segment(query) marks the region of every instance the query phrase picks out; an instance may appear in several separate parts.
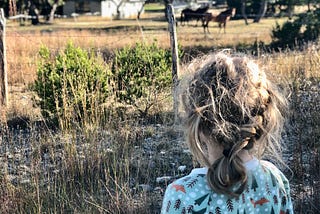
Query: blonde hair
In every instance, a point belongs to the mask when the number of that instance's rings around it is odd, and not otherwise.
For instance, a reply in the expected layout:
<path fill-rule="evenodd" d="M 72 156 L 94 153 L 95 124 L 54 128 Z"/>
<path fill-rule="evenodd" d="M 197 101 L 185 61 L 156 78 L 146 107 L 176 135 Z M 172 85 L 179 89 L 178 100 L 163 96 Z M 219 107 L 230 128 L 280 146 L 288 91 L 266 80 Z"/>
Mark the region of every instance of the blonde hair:
<path fill-rule="evenodd" d="M 275 85 L 267 79 L 266 74 L 251 60 L 246 57 L 231 56 L 221 52 L 216 54 L 211 54 L 193 61 L 188 68 L 193 73 L 188 73 L 189 77 L 182 80 L 180 84 L 182 100 L 185 112 L 184 120 L 186 128 L 186 135 L 188 143 L 192 153 L 199 162 L 205 165 L 209 168 L 207 175 L 208 183 L 214 191 L 236 197 L 241 194 L 246 186 L 247 182 L 247 174 L 243 163 L 239 156 L 241 150 L 249 150 L 259 158 L 263 155 L 270 155 L 281 161 L 281 150 L 280 137 L 284 121 L 283 113 L 287 106 L 287 102 L 284 96 L 280 93 Z M 210 163 L 208 157 L 208 147 L 220 147 L 223 149 L 223 155 L 213 163 Z"/>

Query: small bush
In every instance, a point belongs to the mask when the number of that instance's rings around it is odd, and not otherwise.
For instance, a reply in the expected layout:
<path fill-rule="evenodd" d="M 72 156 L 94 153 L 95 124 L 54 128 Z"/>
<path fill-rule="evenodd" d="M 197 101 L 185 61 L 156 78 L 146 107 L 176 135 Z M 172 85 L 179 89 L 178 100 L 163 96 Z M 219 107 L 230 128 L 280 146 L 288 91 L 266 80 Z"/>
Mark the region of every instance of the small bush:
<path fill-rule="evenodd" d="M 118 100 L 121 102 L 135 106 L 142 114 L 146 115 L 151 107 L 161 98 L 158 97 L 172 85 L 171 72 L 171 54 L 168 50 L 160 49 L 154 42 L 152 45 L 148 45 L 140 43 L 137 43 L 134 48 L 128 47 L 116 51 L 112 66 L 112 72 L 114 76 L 116 85 L 114 87 Z"/>
<path fill-rule="evenodd" d="M 275 28 L 273 28 L 272 33 L 272 37 L 273 41 L 271 46 L 275 47 L 288 48 L 286 47 L 293 48 L 298 45 L 299 46 L 307 42 L 315 41 L 319 38 L 320 34 L 320 8 L 316 8 L 315 10 L 305 13 L 301 14 L 293 21 L 287 21 L 281 26 L 277 23 Z"/>
<path fill-rule="evenodd" d="M 298 41 L 300 41 L 300 39 L 301 35 L 299 34 L 301 26 L 302 25 L 298 22 L 287 22 L 282 25 L 281 27 L 278 22 L 275 28 L 273 28 L 272 33 L 273 43 L 272 41 L 272 46 L 277 47 L 283 47 L 281 48 L 291 47 L 291 48 L 296 46 Z"/>
<path fill-rule="evenodd" d="M 102 105 L 106 100 L 109 94 L 109 71 L 103 62 L 101 58 L 80 48 L 74 47 L 72 43 L 69 43 L 66 48 L 54 57 L 47 47 L 42 47 L 39 52 L 40 58 L 37 76 L 33 89 L 36 92 L 40 99 L 39 103 L 44 117 L 48 119 L 58 119 L 61 128 L 66 128 L 72 122 L 80 122 L 85 123 L 96 120 L 99 116 L 100 109 Z"/>

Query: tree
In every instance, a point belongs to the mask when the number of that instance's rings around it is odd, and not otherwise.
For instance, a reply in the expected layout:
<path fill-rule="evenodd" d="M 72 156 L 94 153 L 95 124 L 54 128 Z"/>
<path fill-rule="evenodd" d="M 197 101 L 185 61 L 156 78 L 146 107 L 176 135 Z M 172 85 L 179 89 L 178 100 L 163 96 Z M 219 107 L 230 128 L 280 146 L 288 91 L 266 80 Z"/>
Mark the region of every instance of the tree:
<path fill-rule="evenodd" d="M 60 6 L 64 4 L 64 1 L 62 0 L 48 0 L 46 1 L 50 4 L 51 8 L 51 9 L 48 21 L 51 22 L 54 20 L 54 16 L 58 6 Z"/>
<path fill-rule="evenodd" d="M 47 17 L 46 20 L 50 22 L 52 22 L 54 18 L 54 16 L 58 7 L 63 5 L 64 4 L 64 0 L 5 0 L 0 2 L 0 8 L 4 8 L 6 13 L 6 15 L 14 15 L 9 13 L 14 9 L 17 13 L 24 14 L 26 13 L 32 16 L 33 16 L 32 21 L 33 24 L 38 24 L 39 20 L 38 16 L 41 14 Z"/>
<path fill-rule="evenodd" d="M 238 16 L 239 17 L 243 18 L 246 24 L 248 24 L 248 18 L 253 18 L 253 22 L 257 23 L 265 16 L 268 9 L 269 8 L 271 14 L 275 13 L 277 7 L 280 11 L 280 16 L 283 11 L 290 19 L 293 17 L 294 9 L 296 5 L 308 5 L 309 11 L 311 10 L 312 4 L 315 5 L 320 2 L 320 0 L 272 0 L 274 1 L 268 0 L 240 0 L 242 1 L 236 0 L 227 0 L 228 7 L 232 7 L 236 8 L 236 12 Z"/>
<path fill-rule="evenodd" d="M 320 8 L 316 8 L 316 9 L 300 14 L 292 21 L 287 21 L 281 26 L 278 24 L 272 31 L 272 36 L 273 42 L 270 44 L 274 47 L 293 48 L 296 46 L 302 45 L 308 42 L 317 41 L 320 36 Z M 273 182 L 274 178 L 271 177 Z"/>
<path fill-rule="evenodd" d="M 31 17 L 31 21 L 32 25 L 36 25 L 39 24 L 39 11 L 34 3 L 31 3 L 30 8 L 29 6 L 29 11 L 28 15 L 32 16 Z"/>
<path fill-rule="evenodd" d="M 236 8 L 236 13 L 241 16 L 240 17 L 244 18 L 246 25 L 248 25 L 248 15 L 246 14 L 250 14 L 250 18 L 254 18 L 254 22 L 258 23 L 262 17 L 264 17 L 266 13 L 268 4 L 270 2 L 267 0 L 244 0 L 238 1 L 232 0 L 228 0 L 227 2 L 229 7 L 233 7 Z"/>
<path fill-rule="evenodd" d="M 245 24 L 248 25 L 247 17 L 245 9 L 246 9 L 246 0 L 241 0 L 241 14 L 245 21 Z"/>
<path fill-rule="evenodd" d="M 260 2 L 260 6 L 258 14 L 257 14 L 255 19 L 254 20 L 255 23 L 258 23 L 263 16 L 264 18 L 265 13 L 266 13 L 268 1 L 266 0 L 261 0 Z"/>

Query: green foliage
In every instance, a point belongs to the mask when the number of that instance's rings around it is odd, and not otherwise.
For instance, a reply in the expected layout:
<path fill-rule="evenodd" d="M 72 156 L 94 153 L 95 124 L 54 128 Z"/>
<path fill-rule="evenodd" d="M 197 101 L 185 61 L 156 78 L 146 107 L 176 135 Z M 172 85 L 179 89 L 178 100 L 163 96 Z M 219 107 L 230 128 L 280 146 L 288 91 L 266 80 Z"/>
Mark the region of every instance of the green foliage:
<path fill-rule="evenodd" d="M 272 29 L 272 37 L 273 39 L 272 46 L 277 47 L 294 47 L 300 39 L 301 35 L 298 33 L 300 33 L 301 23 L 299 22 L 287 22 L 282 25 L 284 26 L 280 26 L 279 23 L 276 23 L 276 27 Z"/>
<path fill-rule="evenodd" d="M 168 89 L 172 85 L 171 72 L 171 55 L 170 51 L 159 48 L 155 43 L 149 45 L 138 43 L 133 48 L 127 47 L 119 50 L 115 53 L 115 57 L 113 61 L 112 70 L 116 83 L 115 87 L 117 98 L 121 102 L 135 106 L 141 113 L 146 114 L 151 107 L 158 101 L 160 94 Z"/>
<path fill-rule="evenodd" d="M 74 47 L 70 42 L 66 48 L 55 56 L 52 56 L 48 48 L 42 47 L 39 52 L 40 58 L 38 68 L 37 78 L 34 84 L 34 90 L 40 98 L 39 102 L 44 117 L 48 119 L 59 119 L 60 126 L 65 127 L 73 121 L 82 122 L 89 122 L 97 113 L 108 96 L 109 92 L 108 82 L 110 73 L 104 65 L 102 59 L 80 48 Z"/>
<path fill-rule="evenodd" d="M 305 14 L 300 15 L 300 19 L 302 19 L 306 27 L 306 29 L 303 33 L 303 38 L 308 41 L 313 41 L 318 39 L 319 38 L 320 28 L 320 8 L 317 8 L 317 9 L 311 12 L 309 12 Z"/>
<path fill-rule="evenodd" d="M 60 6 L 64 4 L 64 0 L 47 0 L 47 1 L 51 6 L 55 4 L 58 4 L 56 5 Z"/>
<path fill-rule="evenodd" d="M 295 46 L 300 45 L 306 42 L 312 41 L 316 41 L 319 37 L 320 33 L 320 8 L 316 8 L 315 10 L 311 11 L 301 14 L 293 21 L 288 21 L 281 26 L 278 23 L 272 31 L 272 37 L 273 41 L 271 45 L 274 47 L 287 47 L 292 48 Z"/>

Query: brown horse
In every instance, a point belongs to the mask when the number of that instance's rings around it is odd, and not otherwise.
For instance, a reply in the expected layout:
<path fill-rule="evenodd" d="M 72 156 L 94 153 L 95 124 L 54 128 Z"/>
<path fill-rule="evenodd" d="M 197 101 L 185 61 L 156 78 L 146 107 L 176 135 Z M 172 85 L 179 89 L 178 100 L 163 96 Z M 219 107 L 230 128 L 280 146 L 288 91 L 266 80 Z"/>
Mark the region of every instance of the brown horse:
<path fill-rule="evenodd" d="M 188 22 L 188 21 L 196 19 L 198 23 L 199 20 L 203 20 L 204 13 L 205 15 L 209 8 L 209 6 L 204 6 L 206 7 L 201 7 L 195 10 L 193 10 L 189 8 L 184 9 L 181 13 L 181 17 L 180 22 L 181 20 L 181 25 L 184 25 L 185 22 L 189 23 Z"/>
<path fill-rule="evenodd" d="M 235 14 L 235 8 L 230 8 L 220 13 L 219 15 L 215 16 L 211 13 L 205 13 L 202 19 L 202 25 L 204 29 L 205 34 L 207 28 L 207 32 L 210 33 L 209 30 L 208 26 L 210 21 L 218 22 L 220 30 L 218 31 L 220 32 L 223 25 L 224 31 L 225 34 L 226 32 L 226 25 L 227 21 L 229 21 L 231 17 L 233 17 Z"/>

